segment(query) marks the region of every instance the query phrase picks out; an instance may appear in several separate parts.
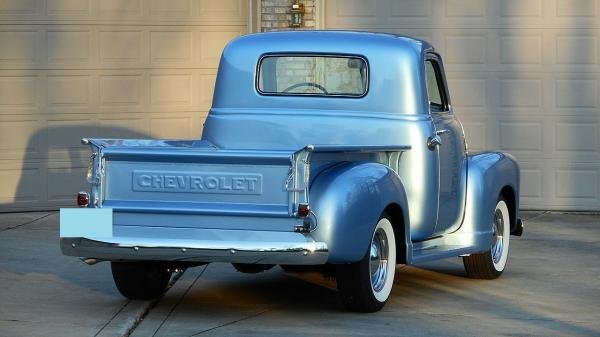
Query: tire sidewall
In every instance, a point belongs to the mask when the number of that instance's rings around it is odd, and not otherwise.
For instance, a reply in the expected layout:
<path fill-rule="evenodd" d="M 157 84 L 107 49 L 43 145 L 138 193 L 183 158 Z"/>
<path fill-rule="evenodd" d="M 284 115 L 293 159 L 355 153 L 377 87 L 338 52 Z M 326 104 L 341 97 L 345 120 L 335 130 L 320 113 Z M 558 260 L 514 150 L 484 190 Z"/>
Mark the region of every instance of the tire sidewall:
<path fill-rule="evenodd" d="M 501 197 L 498 201 L 494 209 L 494 215 L 499 209 L 502 214 L 503 219 L 504 223 L 503 230 L 503 247 L 502 254 L 500 259 L 497 263 L 493 260 L 493 256 L 490 251 L 491 264 L 497 273 L 501 273 L 505 269 L 508 257 L 510 239 L 510 229 L 511 225 L 510 220 L 510 213 L 508 209 L 508 206 L 505 201 Z"/>
<path fill-rule="evenodd" d="M 388 300 L 392 289 L 394 280 L 396 263 L 396 245 L 393 227 L 390 221 L 387 217 L 382 217 L 378 222 L 373 232 L 371 242 L 372 242 L 376 232 L 381 228 L 386 235 L 388 246 L 389 247 L 386 279 L 383 287 L 379 292 L 375 292 L 372 286 L 370 278 L 370 271 L 368 268 L 370 255 L 368 252 L 366 257 L 367 261 L 367 271 L 369 278 L 369 282 L 373 297 L 377 302 L 384 303 Z"/>

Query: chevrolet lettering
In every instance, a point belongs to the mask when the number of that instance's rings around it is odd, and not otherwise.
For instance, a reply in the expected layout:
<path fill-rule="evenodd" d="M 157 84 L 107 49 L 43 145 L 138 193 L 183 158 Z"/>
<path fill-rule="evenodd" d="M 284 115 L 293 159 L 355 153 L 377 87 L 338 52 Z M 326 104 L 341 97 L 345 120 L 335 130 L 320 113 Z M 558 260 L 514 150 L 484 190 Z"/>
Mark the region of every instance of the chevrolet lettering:
<path fill-rule="evenodd" d="M 246 174 L 224 173 L 216 174 L 197 172 L 181 172 L 173 173 L 142 171 L 133 171 L 133 191 L 177 192 L 202 193 L 250 194 L 261 194 L 262 190 L 262 177 L 258 174 L 250 175 Z"/>
<path fill-rule="evenodd" d="M 83 139 L 92 152 L 88 174 L 89 188 L 77 194 L 79 209 L 61 209 L 61 247 L 63 254 L 81 257 L 90 264 L 107 260 L 111 265 L 113 278 L 120 293 L 131 299 L 155 299 L 168 289 L 172 271 L 218 262 L 231 263 L 238 272 L 259 273 L 278 266 L 287 272 L 316 271 L 335 278 L 341 302 L 349 311 L 378 312 L 392 296 L 403 296 L 392 292 L 398 264 L 413 264 L 461 256 L 468 278 L 496 279 L 506 270 L 511 235 L 521 235 L 523 228 L 519 215 L 520 166 L 512 155 L 499 151 L 469 152 L 461 122 L 451 102 L 441 55 L 426 41 L 390 34 L 343 31 L 289 31 L 253 34 L 236 38 L 224 48 L 215 82 L 213 100 L 199 140 L 116 139 Z"/>

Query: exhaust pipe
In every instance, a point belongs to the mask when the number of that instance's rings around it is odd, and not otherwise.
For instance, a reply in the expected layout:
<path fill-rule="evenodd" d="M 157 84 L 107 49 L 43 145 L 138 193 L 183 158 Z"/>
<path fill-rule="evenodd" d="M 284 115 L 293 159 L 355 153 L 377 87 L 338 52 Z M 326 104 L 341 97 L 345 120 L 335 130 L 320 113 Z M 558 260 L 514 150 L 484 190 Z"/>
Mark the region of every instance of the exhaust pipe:
<path fill-rule="evenodd" d="M 93 265 L 98 264 L 96 263 L 103 261 L 95 258 L 82 258 L 84 257 L 80 258 L 81 261 L 88 265 Z"/>

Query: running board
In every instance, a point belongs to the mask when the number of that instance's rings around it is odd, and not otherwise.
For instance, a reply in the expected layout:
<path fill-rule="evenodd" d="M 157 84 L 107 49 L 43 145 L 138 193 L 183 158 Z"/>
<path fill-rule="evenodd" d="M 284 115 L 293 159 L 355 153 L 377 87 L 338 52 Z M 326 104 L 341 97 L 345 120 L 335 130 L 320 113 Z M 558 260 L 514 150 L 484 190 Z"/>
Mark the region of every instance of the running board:
<path fill-rule="evenodd" d="M 443 245 L 435 246 L 431 246 L 419 248 L 415 245 L 413 248 L 412 259 L 409 264 L 415 264 L 435 260 L 466 255 L 473 253 L 473 247 L 451 246 Z"/>

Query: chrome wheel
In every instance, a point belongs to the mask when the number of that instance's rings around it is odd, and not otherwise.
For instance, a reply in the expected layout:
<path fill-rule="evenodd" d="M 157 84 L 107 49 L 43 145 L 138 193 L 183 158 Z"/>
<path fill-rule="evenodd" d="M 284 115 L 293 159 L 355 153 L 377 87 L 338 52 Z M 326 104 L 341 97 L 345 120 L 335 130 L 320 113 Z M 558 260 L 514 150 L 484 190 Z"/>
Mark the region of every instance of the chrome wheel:
<path fill-rule="evenodd" d="M 371 285 L 374 292 L 379 292 L 384 288 L 389 270 L 388 260 L 389 250 L 388 240 L 385 231 L 381 228 L 377 228 L 376 232 L 375 232 L 371 243 L 370 254 L 370 266 L 369 264 Z"/>
<path fill-rule="evenodd" d="M 502 211 L 499 209 L 495 209 L 494 222 L 493 231 L 494 229 L 495 242 L 492 247 L 491 251 L 493 260 L 496 265 L 500 262 L 504 248 L 504 219 Z"/>

